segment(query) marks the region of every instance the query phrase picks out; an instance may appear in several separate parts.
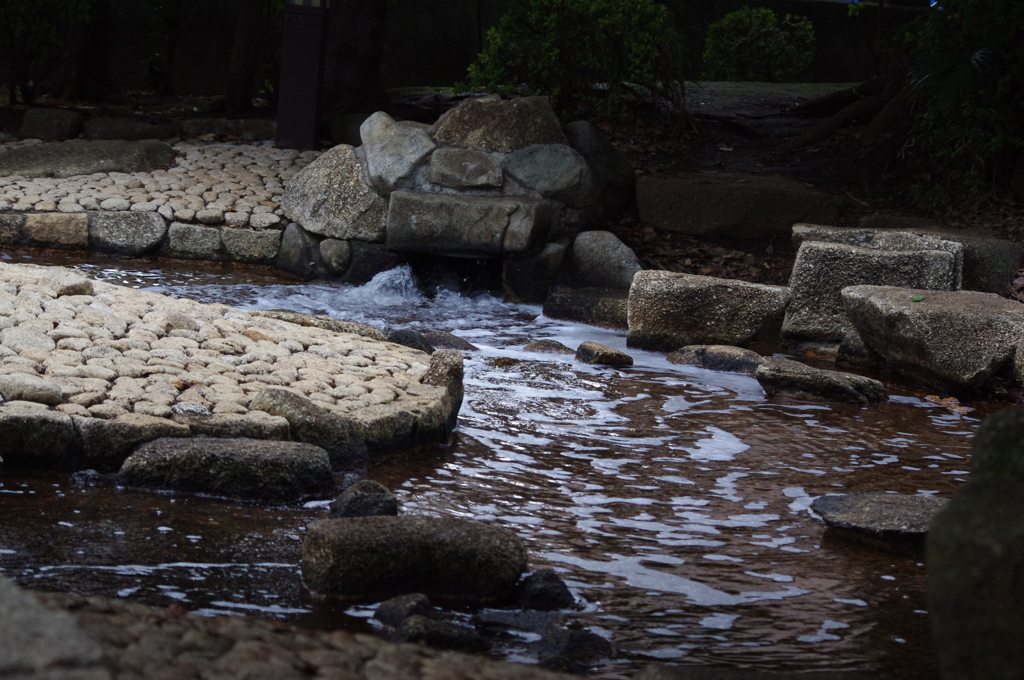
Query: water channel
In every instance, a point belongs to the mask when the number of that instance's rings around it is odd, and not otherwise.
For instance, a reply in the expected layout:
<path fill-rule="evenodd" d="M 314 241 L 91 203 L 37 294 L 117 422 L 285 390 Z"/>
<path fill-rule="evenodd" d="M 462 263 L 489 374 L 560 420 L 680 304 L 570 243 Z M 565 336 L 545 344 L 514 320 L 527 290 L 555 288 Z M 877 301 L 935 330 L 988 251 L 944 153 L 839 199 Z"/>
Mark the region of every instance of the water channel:
<path fill-rule="evenodd" d="M 991 405 L 970 403 L 954 409 L 893 383 L 889 402 L 865 408 L 768 400 L 753 378 L 669 364 L 661 354 L 628 349 L 636 363 L 628 370 L 586 366 L 567 356 L 524 352 L 527 341 L 550 337 L 574 348 L 587 339 L 625 350 L 625 333 L 547 319 L 538 307 L 507 304 L 488 293 L 420 292 L 409 268 L 394 270 L 359 288 L 285 282 L 266 270 L 168 268 L 166 263 L 71 261 L 93 278 L 245 308 L 284 308 L 369 323 L 385 330 L 402 327 L 451 331 L 480 348 L 466 354 L 466 396 L 453 442 L 443 446 L 423 446 L 374 463 L 368 474 L 397 492 L 405 513 L 452 515 L 497 523 L 518 532 L 529 544 L 532 567 L 554 567 L 569 584 L 581 606 L 572 618 L 613 642 L 619 655 L 597 673 L 628 675 L 652 660 L 782 670 L 838 669 L 876 671 L 885 677 L 915 680 L 936 675 L 928 638 L 923 558 L 886 552 L 832 538 L 808 509 L 814 496 L 867 490 L 951 496 L 968 475 L 970 438 Z M 317 601 L 302 587 L 298 563 L 305 525 L 326 515 L 325 503 L 271 507 L 118 488 L 113 477 L 10 471 L 0 472 L 0 572 L 27 588 L 121 597 L 163 607 L 176 602 L 197 613 L 266 616 L 309 628 L 372 630 L 372 606 L 346 608 Z M 504 659 L 531 661 L 529 645 L 537 636 L 523 632 L 501 636 L 494 652 Z M 44 262 L 37 253 L 6 252 L 4 260 Z"/>

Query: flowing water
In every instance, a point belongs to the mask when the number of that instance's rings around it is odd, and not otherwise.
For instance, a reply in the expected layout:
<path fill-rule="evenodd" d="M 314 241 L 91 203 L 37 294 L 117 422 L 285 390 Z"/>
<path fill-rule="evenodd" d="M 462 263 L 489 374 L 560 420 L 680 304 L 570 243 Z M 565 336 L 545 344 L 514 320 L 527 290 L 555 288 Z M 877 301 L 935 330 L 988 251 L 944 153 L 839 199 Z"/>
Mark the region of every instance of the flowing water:
<path fill-rule="evenodd" d="M 532 567 L 553 567 L 567 581 L 581 605 L 573 619 L 613 642 L 619 655 L 599 672 L 627 674 L 653 660 L 777 669 L 877 670 L 887 677 L 914 679 L 935 676 L 928 638 L 923 557 L 885 552 L 827 536 L 808 506 L 819 494 L 864 491 L 951 495 L 968 474 L 970 438 L 989 406 L 950 408 L 895 384 L 889 402 L 865 408 L 768 400 L 753 378 L 669 364 L 661 354 L 628 350 L 637 363 L 628 369 L 586 366 L 567 356 L 524 352 L 526 342 L 547 337 L 573 347 L 588 339 L 625 350 L 625 334 L 544 318 L 539 307 L 506 304 L 489 294 L 421 293 L 409 269 L 392 270 L 360 288 L 284 283 L 272 274 L 239 270 L 172 271 L 134 263 L 81 265 L 90 276 L 180 296 L 250 308 L 282 308 L 329 315 L 388 328 L 450 330 L 480 349 L 466 353 L 466 396 L 453 442 L 400 453 L 374 464 L 369 474 L 396 492 L 406 513 L 453 515 L 497 523 L 515 531 L 528 542 Z M 298 564 L 305 525 L 326 515 L 325 503 L 272 507 L 119 488 L 110 476 L 0 472 L 0 571 L 26 587 L 122 597 L 160 606 L 178 601 L 191 611 L 272 617 L 307 627 L 370 630 L 372 606 L 347 608 L 313 600 L 302 586 Z M 498 636 L 497 655 L 529 662 L 536 634 L 519 632 Z M 499 614 L 463 613 L 493 621 Z"/>

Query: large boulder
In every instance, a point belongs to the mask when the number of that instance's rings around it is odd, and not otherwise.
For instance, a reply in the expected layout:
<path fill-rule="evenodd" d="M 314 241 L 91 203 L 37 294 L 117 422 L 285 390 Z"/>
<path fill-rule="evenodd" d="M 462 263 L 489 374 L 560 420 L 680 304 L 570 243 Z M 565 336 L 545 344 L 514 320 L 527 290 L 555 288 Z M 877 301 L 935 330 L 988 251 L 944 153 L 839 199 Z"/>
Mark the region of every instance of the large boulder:
<path fill-rule="evenodd" d="M 503 180 L 500 154 L 471 149 L 453 148 L 440 148 L 431 155 L 428 173 L 429 183 L 455 189 L 472 189 L 501 188 Z"/>
<path fill-rule="evenodd" d="M 5 152 L 0 167 L 0 176 L 17 175 L 32 177 L 46 176 L 59 177 L 115 172 L 148 172 L 173 165 L 178 153 L 167 144 L 153 140 L 139 141 L 106 140 L 102 141 L 71 140 L 66 142 L 31 145 L 12 149 Z"/>
<path fill-rule="evenodd" d="M 48 142 L 59 142 L 77 137 L 82 127 L 82 116 L 79 112 L 56 108 L 30 108 L 25 112 L 19 134 L 22 139 L 38 139 Z"/>
<path fill-rule="evenodd" d="M 628 308 L 628 291 L 620 288 L 585 287 L 581 288 L 557 288 L 551 291 L 543 306 L 543 313 L 547 317 L 598 326 L 623 329 L 627 328 Z"/>
<path fill-rule="evenodd" d="M 926 543 L 929 613 L 933 642 L 943 680 L 971 680 L 979 678 L 1019 678 L 1024 667 L 1024 647 L 1020 643 L 1020 625 L 1024 602 L 1024 496 L 1020 491 L 1024 478 L 1024 410 L 1018 407 L 995 414 L 982 423 L 973 442 L 973 468 L 968 483 L 961 487 L 945 509 L 932 521 Z"/>
<path fill-rule="evenodd" d="M 335 489 L 331 464 L 326 451 L 319 447 L 297 442 L 195 437 L 160 439 L 144 444 L 126 459 L 119 472 L 119 481 L 124 485 L 272 502 L 285 502 L 328 495 Z"/>
<path fill-rule="evenodd" d="M 545 236 L 558 218 L 558 208 L 555 202 L 526 197 L 465 197 L 397 191 L 392 193 L 387 218 L 387 249 L 400 252 L 430 252 L 449 255 L 492 257 L 529 250 L 537 241 Z"/>
<path fill-rule="evenodd" d="M 864 405 L 885 400 L 887 396 L 884 386 L 877 380 L 853 374 L 816 368 L 791 360 L 779 357 L 768 357 L 754 371 L 754 376 L 769 397 L 780 396 L 799 400 L 848 402 Z"/>
<path fill-rule="evenodd" d="M 443 116 L 432 129 L 434 139 L 438 145 L 479 150 L 489 152 L 510 153 L 534 144 L 565 144 L 566 140 L 558 120 L 546 97 L 522 97 L 507 101 L 492 98 L 482 99 L 467 99 Z"/>
<path fill-rule="evenodd" d="M 636 274 L 629 292 L 628 313 L 629 336 L 627 344 L 631 347 L 671 351 L 693 344 L 724 344 L 741 346 L 777 328 L 790 297 L 789 288 L 702 276 L 646 269 Z"/>
<path fill-rule="evenodd" d="M 786 341 L 837 344 L 852 327 L 843 304 L 841 290 L 848 286 L 871 284 L 934 290 L 956 290 L 960 288 L 962 264 L 962 245 L 937 238 L 893 233 L 886 239 L 874 239 L 869 247 L 821 242 L 805 242 L 800 246 L 790 279 L 792 300 L 786 310 L 782 333 Z"/>
<path fill-rule="evenodd" d="M 102 252 L 131 256 L 138 256 L 158 248 L 168 232 L 168 225 L 162 216 L 155 212 L 134 212 L 130 211 L 114 212 L 88 212 L 88 227 L 90 248 Z"/>
<path fill-rule="evenodd" d="M 368 459 L 366 444 L 359 426 L 350 419 L 326 410 L 307 398 L 288 390 L 280 388 L 268 388 L 256 396 L 250 404 L 250 409 L 264 411 L 274 416 L 283 417 L 288 421 L 292 438 L 297 441 L 315 445 L 326 450 L 332 466 L 336 468 L 351 469 L 364 466 Z"/>
<path fill-rule="evenodd" d="M 513 532 L 494 525 L 460 518 L 416 516 L 373 516 L 320 521 L 309 525 L 303 546 L 302 571 L 304 583 L 318 595 L 349 601 L 373 602 L 403 594 L 422 593 L 434 601 L 488 604 L 504 601 L 514 595 L 516 584 L 528 565 L 525 542 Z"/>
<path fill-rule="evenodd" d="M 344 144 L 333 147 L 307 166 L 289 182 L 282 197 L 281 206 L 286 216 L 312 233 L 336 239 L 356 239 L 373 242 L 384 241 L 387 212 L 387 202 L 373 191 L 367 182 L 364 169 L 353 147 Z"/>
<path fill-rule="evenodd" d="M 375 112 L 360 125 L 360 132 L 370 181 L 380 195 L 386 197 L 397 188 L 412 188 L 417 170 L 423 168 L 436 146 L 426 129 L 414 123 L 396 122 L 385 112 Z"/>
<path fill-rule="evenodd" d="M 584 157 L 566 144 L 535 144 L 508 154 L 503 159 L 501 165 L 506 181 L 515 183 L 517 189 L 537 194 L 544 198 L 556 200 L 572 208 L 585 208 L 594 204 L 598 198 L 596 185 L 591 171 Z"/>
<path fill-rule="evenodd" d="M 946 388 L 962 389 L 978 385 L 1014 361 L 1017 347 L 1024 338 L 1024 304 L 987 293 L 972 291 L 931 291 L 879 286 L 853 286 L 842 290 L 842 299 L 848 317 L 865 344 L 888 362 L 891 367 L 904 374 Z"/>
<path fill-rule="evenodd" d="M 580 287 L 600 287 L 628 289 L 632 284 L 634 275 L 643 269 L 634 252 L 612 233 L 607 231 L 588 231 L 577 235 L 572 247 L 571 272 L 573 283 Z"/>
<path fill-rule="evenodd" d="M 693 173 L 673 177 L 641 176 L 636 183 L 636 201 L 642 223 L 658 230 L 706 238 L 731 238 L 748 239 L 779 235 L 788 235 L 793 224 L 797 222 L 834 223 L 843 207 L 842 200 L 817 191 L 802 183 L 785 178 L 719 173 Z"/>
<path fill-rule="evenodd" d="M 937 238 L 962 245 L 962 289 L 979 291 L 1005 295 L 1008 283 L 1020 268 L 1023 250 L 1020 244 L 983 233 L 950 228 L 925 218 L 896 217 L 881 215 L 871 215 L 860 220 L 857 228 L 827 226 L 811 224 L 797 224 L 793 226 L 793 238 L 795 247 L 799 248 L 802 243 L 812 241 L 839 243 L 868 247 L 882 247 L 887 238 L 892 238 L 892 234 L 908 234 L 929 238 Z"/>
<path fill-rule="evenodd" d="M 602 217 L 606 220 L 613 217 L 624 209 L 632 196 L 635 179 L 634 170 L 628 161 L 590 121 L 581 120 L 569 123 L 563 127 L 569 145 L 583 156 L 591 170 L 601 202 Z"/>

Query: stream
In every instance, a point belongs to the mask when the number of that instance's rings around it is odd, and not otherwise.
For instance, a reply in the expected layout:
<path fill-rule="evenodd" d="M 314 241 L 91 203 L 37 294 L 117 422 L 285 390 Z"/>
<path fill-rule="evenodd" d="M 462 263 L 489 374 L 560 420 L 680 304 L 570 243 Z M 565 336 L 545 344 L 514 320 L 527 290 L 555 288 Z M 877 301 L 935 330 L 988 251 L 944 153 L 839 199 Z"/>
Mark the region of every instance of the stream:
<path fill-rule="evenodd" d="M 889 384 L 890 400 L 867 408 L 768 400 L 754 378 L 670 364 L 661 354 L 625 348 L 625 333 L 544 318 L 539 307 L 507 304 L 489 293 L 421 292 L 409 268 L 392 269 L 360 288 L 286 282 L 267 270 L 228 268 L 177 269 L 165 262 L 79 260 L 8 250 L 4 260 L 77 265 L 92 278 L 249 309 L 283 308 L 367 323 L 387 331 L 402 327 L 453 332 L 480 348 L 466 354 L 465 398 L 453 442 L 396 453 L 373 464 L 368 475 L 396 492 L 405 513 L 451 515 L 498 523 L 526 539 L 532 568 L 552 567 L 566 580 L 581 606 L 569 618 L 612 641 L 619 654 L 596 673 L 629 675 L 651 660 L 781 670 L 856 669 L 911 680 L 936 676 L 928 635 L 923 557 L 890 553 L 827 536 L 808 506 L 820 494 L 877 491 L 951 496 L 968 475 L 972 433 L 992 406 L 979 403 L 950 408 L 904 386 Z M 109 475 L 0 471 L 0 572 L 27 588 L 119 597 L 159 606 L 179 603 L 198 614 L 247 614 L 319 629 L 378 630 L 371 606 L 347 607 L 314 600 L 302 585 L 298 564 L 305 525 L 326 516 L 326 502 L 267 507 L 202 497 L 121 489 Z M 628 370 L 584 365 L 565 355 L 526 353 L 524 344 L 546 337 L 573 347 L 589 339 L 626 351 L 636 360 Z M 494 654 L 500 658 L 530 662 L 534 632 L 498 633 Z M 466 611 L 462 617 L 491 620 L 496 616 Z"/>

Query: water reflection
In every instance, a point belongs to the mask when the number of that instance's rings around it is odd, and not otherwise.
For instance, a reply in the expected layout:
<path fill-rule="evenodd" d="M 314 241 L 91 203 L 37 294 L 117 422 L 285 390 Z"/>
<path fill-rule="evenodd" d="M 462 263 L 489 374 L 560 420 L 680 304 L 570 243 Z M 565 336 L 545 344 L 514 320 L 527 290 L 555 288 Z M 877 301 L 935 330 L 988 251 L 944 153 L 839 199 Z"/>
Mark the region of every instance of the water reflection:
<path fill-rule="evenodd" d="M 526 352 L 524 344 L 547 337 L 574 347 L 586 339 L 625 349 L 623 334 L 544 319 L 537 308 L 507 305 L 489 295 L 466 296 L 442 292 L 432 300 L 417 291 L 408 270 L 399 270 L 360 289 L 329 286 L 237 283 L 228 272 L 158 276 L 106 267 L 88 273 L 119 281 L 141 281 L 166 293 L 254 308 L 287 308 L 391 327 L 408 326 L 456 332 L 481 348 L 466 355 L 466 397 L 454 443 L 445 447 L 423 447 L 380 462 L 370 473 L 398 493 L 406 512 L 466 516 L 509 526 L 529 542 L 533 567 L 551 566 L 562 574 L 584 606 L 580 616 L 588 628 L 611 637 L 622 653 L 614 668 L 626 669 L 651 659 L 700 661 L 767 668 L 884 670 L 895 677 L 924 678 L 934 675 L 928 648 L 922 563 L 827 539 L 808 507 L 821 494 L 871 490 L 951 495 L 969 469 L 969 439 L 985 409 L 964 413 L 899 389 L 889 402 L 866 408 L 768 401 L 753 378 L 669 364 L 660 354 L 629 350 L 636 363 L 628 370 L 586 366 L 562 356 Z M 322 506 L 268 508 L 118 489 L 110 478 L 77 484 L 66 476 L 4 474 L 0 488 L 0 568 L 26 586 L 126 597 L 159 605 L 179 600 L 200 613 L 245 613 L 319 626 L 367 629 L 368 606 L 344 611 L 313 601 L 299 583 L 298 560 L 305 524 L 326 514 Z M 507 643 L 505 654 L 519 659 L 523 645 Z M 497 356 L 519 360 L 495 364 Z"/>

